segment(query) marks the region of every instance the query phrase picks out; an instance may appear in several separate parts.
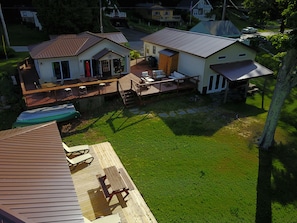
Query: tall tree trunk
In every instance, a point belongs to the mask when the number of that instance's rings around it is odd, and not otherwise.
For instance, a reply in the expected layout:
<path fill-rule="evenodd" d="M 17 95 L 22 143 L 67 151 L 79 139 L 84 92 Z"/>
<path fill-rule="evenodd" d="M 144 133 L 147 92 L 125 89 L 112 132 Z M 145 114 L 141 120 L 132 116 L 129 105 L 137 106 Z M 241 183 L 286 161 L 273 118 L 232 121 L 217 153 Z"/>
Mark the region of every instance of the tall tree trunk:
<path fill-rule="evenodd" d="M 296 49 L 292 48 L 287 53 L 283 61 L 282 67 L 280 69 L 278 73 L 276 86 L 273 94 L 272 99 L 268 113 L 265 125 L 260 139 L 258 143 L 259 147 L 263 149 L 269 149 L 273 145 L 274 141 L 274 137 L 277 125 L 280 115 L 282 107 L 284 103 L 292 88 L 296 85 L 297 81 L 296 67 L 297 65 L 297 53 Z"/>

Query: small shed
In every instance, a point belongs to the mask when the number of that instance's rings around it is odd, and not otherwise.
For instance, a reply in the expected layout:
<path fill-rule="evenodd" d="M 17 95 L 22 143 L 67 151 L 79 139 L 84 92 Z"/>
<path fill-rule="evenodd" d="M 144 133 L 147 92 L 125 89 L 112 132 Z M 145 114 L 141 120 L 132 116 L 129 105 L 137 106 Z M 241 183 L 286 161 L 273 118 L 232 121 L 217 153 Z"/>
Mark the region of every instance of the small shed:
<path fill-rule="evenodd" d="M 159 51 L 159 62 L 158 69 L 162 70 L 168 75 L 172 73 L 173 71 L 177 70 L 178 60 L 178 56 L 179 56 L 178 52 L 172 50 L 166 49 Z"/>

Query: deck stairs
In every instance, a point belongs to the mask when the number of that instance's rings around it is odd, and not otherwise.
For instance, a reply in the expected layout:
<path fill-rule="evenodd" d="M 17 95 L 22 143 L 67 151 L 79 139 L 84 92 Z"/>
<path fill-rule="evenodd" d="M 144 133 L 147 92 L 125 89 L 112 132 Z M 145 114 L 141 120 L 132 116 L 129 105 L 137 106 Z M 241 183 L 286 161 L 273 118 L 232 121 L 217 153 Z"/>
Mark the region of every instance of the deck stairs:
<path fill-rule="evenodd" d="M 125 107 L 130 108 L 135 107 L 139 105 L 139 99 L 135 91 L 134 91 L 130 89 L 131 90 L 125 90 L 121 92 L 121 97 L 125 106 Z"/>

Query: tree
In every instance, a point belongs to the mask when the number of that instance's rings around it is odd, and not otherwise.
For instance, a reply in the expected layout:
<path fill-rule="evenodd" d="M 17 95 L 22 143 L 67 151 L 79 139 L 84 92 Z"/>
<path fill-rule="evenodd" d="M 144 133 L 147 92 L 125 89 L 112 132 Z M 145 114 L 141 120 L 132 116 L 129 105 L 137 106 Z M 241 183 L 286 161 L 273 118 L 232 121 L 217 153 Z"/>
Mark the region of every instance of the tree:
<path fill-rule="evenodd" d="M 100 30 L 99 19 L 99 7 L 98 0 L 90 0 L 86 1 L 76 0 L 33 0 L 33 4 L 37 10 L 37 15 L 39 20 L 42 25 L 43 29 L 49 34 L 58 34 L 77 33 L 81 32 L 86 31 L 98 32 Z"/>
<path fill-rule="evenodd" d="M 279 20 L 280 22 L 280 32 L 283 33 L 286 27 L 288 27 L 292 26 L 292 22 L 295 18 L 296 21 L 296 10 L 297 6 L 294 0 L 244 0 L 243 4 L 246 9 L 248 10 L 249 16 L 252 22 L 256 24 L 260 24 L 264 25 L 267 21 L 272 20 Z"/>
<path fill-rule="evenodd" d="M 266 150 L 272 147 L 274 143 L 274 136 L 277 125 L 281 112 L 282 107 L 287 97 L 290 93 L 292 88 L 297 85 L 297 19 L 297 4 L 292 0 L 287 1 L 285 0 L 276 0 L 279 4 L 286 2 L 287 8 L 282 8 L 284 9 L 280 13 L 283 17 L 283 21 L 293 27 L 293 31 L 290 32 L 288 40 L 284 42 L 284 38 L 279 38 L 279 43 L 278 49 L 282 50 L 286 50 L 285 56 L 283 58 L 282 63 L 277 75 L 276 80 L 277 80 L 273 94 L 272 99 L 266 120 L 263 132 L 260 139 L 258 143 L 259 147 Z M 274 44 L 276 41 L 274 38 Z"/>
<path fill-rule="evenodd" d="M 285 100 L 289 94 L 292 88 L 297 85 L 297 51 L 295 47 L 289 50 L 284 58 L 282 65 L 278 73 L 277 77 L 277 81 L 272 98 L 270 106 L 264 128 L 261 137 L 259 141 L 259 147 L 263 149 L 269 149 L 273 145 L 274 141 L 274 136 L 278 121 L 280 116 L 281 110 Z"/>

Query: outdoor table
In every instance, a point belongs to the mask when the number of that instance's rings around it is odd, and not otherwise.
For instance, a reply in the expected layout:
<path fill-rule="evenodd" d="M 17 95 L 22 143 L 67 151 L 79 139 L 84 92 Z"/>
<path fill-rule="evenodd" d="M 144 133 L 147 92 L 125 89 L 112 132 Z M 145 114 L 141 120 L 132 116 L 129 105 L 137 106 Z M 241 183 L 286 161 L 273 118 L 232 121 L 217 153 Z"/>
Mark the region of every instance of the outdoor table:
<path fill-rule="evenodd" d="M 43 88 L 47 88 L 56 87 L 57 85 L 57 84 L 50 82 L 46 83 L 41 84 L 42 89 Z"/>
<path fill-rule="evenodd" d="M 113 195 L 118 194 L 124 192 L 126 192 L 126 196 L 124 198 L 127 196 L 128 196 L 129 192 L 128 191 L 129 189 L 126 184 L 117 168 L 115 166 L 111 166 L 107 168 L 104 168 L 103 170 L 106 176 L 100 177 L 99 176 L 99 181 L 101 185 L 103 190 L 104 190 L 106 198 L 107 197 L 109 197 L 109 201 L 111 199 Z M 111 194 L 107 189 L 107 185 L 106 187 L 105 180 L 107 179 L 110 185 L 110 187 L 112 191 Z"/>

